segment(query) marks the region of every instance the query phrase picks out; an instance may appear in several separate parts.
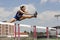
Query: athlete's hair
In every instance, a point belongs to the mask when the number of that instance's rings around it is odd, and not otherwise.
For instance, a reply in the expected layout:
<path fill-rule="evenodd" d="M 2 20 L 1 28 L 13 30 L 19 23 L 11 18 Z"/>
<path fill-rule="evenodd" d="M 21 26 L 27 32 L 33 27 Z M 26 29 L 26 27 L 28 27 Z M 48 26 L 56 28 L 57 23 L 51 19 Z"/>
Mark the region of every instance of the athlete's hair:
<path fill-rule="evenodd" d="M 20 9 L 23 10 L 21 9 L 25 7 L 26 6 L 21 6 Z"/>

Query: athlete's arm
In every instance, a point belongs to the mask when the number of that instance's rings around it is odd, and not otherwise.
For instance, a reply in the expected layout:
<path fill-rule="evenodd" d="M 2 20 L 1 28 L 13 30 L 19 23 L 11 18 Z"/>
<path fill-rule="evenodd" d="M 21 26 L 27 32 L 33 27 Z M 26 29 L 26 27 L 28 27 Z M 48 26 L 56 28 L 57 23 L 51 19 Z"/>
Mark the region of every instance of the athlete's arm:
<path fill-rule="evenodd" d="M 18 10 L 18 12 L 20 12 L 24 14 L 25 13 L 21 10 Z"/>

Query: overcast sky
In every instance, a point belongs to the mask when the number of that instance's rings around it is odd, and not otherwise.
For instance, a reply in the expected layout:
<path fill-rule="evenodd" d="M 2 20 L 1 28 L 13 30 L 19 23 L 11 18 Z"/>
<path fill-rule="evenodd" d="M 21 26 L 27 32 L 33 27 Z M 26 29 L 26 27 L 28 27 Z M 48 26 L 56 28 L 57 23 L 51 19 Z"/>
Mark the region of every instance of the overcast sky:
<path fill-rule="evenodd" d="M 18 8 L 20 5 L 25 4 L 29 5 L 29 7 L 32 7 L 30 8 L 30 11 L 33 11 L 35 7 L 35 10 L 37 10 L 38 13 L 38 17 L 37 18 L 27 19 L 17 22 L 22 24 L 27 24 L 27 25 L 38 25 L 38 26 L 53 27 L 53 26 L 60 25 L 60 17 L 57 23 L 57 19 L 54 17 L 54 15 L 60 15 L 60 0 L 0 0 L 0 21 L 3 21 L 6 20 L 9 21 L 10 19 L 14 17 L 15 14 L 15 15 Z M 33 7 L 34 7 L 34 8 Z M 33 9 L 32 8 L 33 8 Z"/>

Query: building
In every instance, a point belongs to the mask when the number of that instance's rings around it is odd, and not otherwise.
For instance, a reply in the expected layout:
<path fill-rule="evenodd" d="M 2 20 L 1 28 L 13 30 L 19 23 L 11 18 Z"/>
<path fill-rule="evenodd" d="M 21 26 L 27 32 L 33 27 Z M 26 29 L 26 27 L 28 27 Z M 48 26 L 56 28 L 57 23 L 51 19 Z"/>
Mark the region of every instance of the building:
<path fill-rule="evenodd" d="M 58 37 L 60 37 L 60 26 L 56 26 L 52 28 L 56 28 L 57 30 Z"/>
<path fill-rule="evenodd" d="M 52 28 L 56 28 L 59 36 L 60 34 L 60 26 L 57 26 Z"/>
<path fill-rule="evenodd" d="M 14 25 L 2 24 L 0 24 L 0 36 L 5 36 L 10 35 L 14 35 Z"/>
<path fill-rule="evenodd" d="M 8 23 L 0 22 L 0 37 L 14 37 L 15 35 L 15 25 L 12 23 Z M 23 32 L 19 33 L 21 37 L 28 37 L 28 34 L 26 33 Z M 16 36 L 18 37 L 18 32 L 16 32 Z"/>

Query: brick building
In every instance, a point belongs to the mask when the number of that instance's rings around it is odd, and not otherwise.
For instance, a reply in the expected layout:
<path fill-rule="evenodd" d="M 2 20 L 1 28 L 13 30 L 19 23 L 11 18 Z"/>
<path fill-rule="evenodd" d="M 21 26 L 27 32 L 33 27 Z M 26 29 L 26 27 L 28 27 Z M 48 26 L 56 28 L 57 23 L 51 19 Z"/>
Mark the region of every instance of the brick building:
<path fill-rule="evenodd" d="M 15 35 L 14 36 L 15 32 L 15 25 L 12 23 L 8 23 L 0 22 L 0 37 L 14 37 Z M 25 36 L 28 37 L 28 34 L 26 33 L 21 32 L 20 34 L 21 36 Z M 16 35 L 18 35 L 18 32 L 16 32 Z"/>
<path fill-rule="evenodd" d="M 10 35 L 14 35 L 14 25 L 9 23 L 4 23 L 0 22 L 0 36 L 5 36 Z"/>

